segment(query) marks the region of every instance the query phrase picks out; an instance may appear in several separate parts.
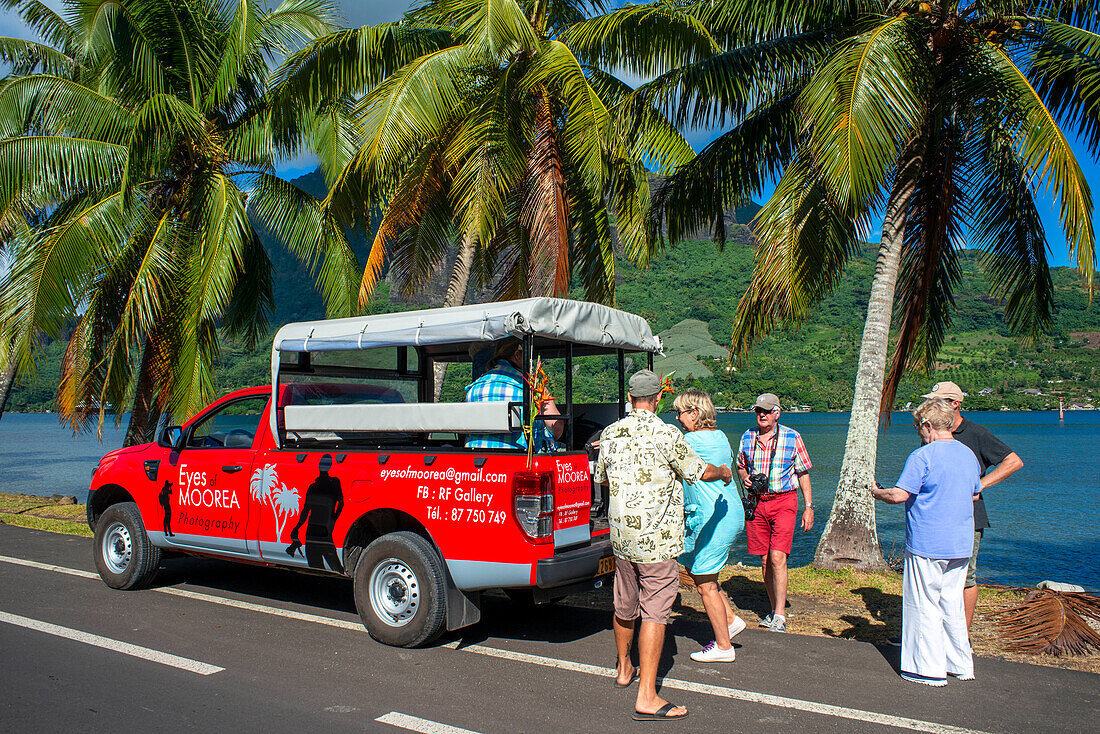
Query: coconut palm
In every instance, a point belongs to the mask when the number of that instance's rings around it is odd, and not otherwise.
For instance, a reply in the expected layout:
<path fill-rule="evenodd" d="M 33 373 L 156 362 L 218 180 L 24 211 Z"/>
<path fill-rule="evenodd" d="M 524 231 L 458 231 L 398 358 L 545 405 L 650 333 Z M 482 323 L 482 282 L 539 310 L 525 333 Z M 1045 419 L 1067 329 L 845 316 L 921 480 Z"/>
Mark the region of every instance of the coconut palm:
<path fill-rule="evenodd" d="M 762 180 L 782 170 L 777 188 L 756 219 L 758 250 L 753 279 L 740 304 L 733 335 L 733 348 L 744 355 L 758 337 L 782 321 L 799 323 L 834 286 L 845 262 L 858 252 L 876 214 L 884 220 L 860 355 L 850 427 L 836 500 L 814 561 L 820 565 L 882 566 L 872 499 L 879 413 L 888 411 L 905 369 L 930 367 L 950 325 L 960 246 L 979 247 L 992 293 L 1005 301 L 1005 320 L 1019 336 L 1034 337 L 1050 325 L 1053 303 L 1044 232 L 1034 197 L 1045 188 L 1055 196 L 1068 248 L 1091 291 L 1095 269 L 1091 192 L 1060 125 L 1082 132 L 1090 154 L 1100 153 L 1100 14 L 1094 1 L 910 2 L 868 0 L 849 3 L 805 2 L 794 12 L 777 0 L 716 0 L 695 8 L 713 34 L 730 48 L 722 69 L 712 60 L 678 72 L 679 77 L 653 82 L 654 99 L 674 88 L 679 100 L 706 100 L 681 115 L 734 114 L 735 126 L 680 172 L 658 196 L 672 237 L 715 217 L 724 204 L 739 203 L 760 190 Z M 901 316 L 888 377 L 885 369 L 894 304 Z M 721 77 L 735 68 L 745 72 L 735 79 Z"/>
<path fill-rule="evenodd" d="M 108 406 L 134 405 L 126 444 L 149 439 L 161 409 L 186 419 L 215 395 L 213 368 L 219 349 L 219 327 L 252 343 L 265 334 L 271 303 L 271 266 L 253 218 L 315 269 L 331 315 L 352 313 L 359 278 L 357 262 L 342 231 L 316 200 L 274 175 L 276 159 L 297 149 L 286 133 L 275 136 L 268 101 L 273 61 L 332 31 L 334 15 L 328 0 L 285 0 L 269 11 L 253 0 L 121 0 L 109 3 L 67 0 L 63 16 L 36 1 L 13 3 L 45 39 L 38 45 L 5 38 L 0 49 L 18 71 L 0 86 L 0 219 L 26 222 L 10 245 L 12 262 L 0 300 L 0 355 L 6 368 L 33 369 L 39 335 L 56 338 L 75 313 L 80 312 L 64 360 L 58 410 L 78 429 L 96 413 L 101 427 Z M 317 118 L 304 117 L 299 129 L 307 135 Z"/>
<path fill-rule="evenodd" d="M 646 164 L 666 172 L 694 156 L 684 138 L 654 109 L 629 103 L 631 89 L 616 73 L 652 74 L 711 53 L 715 45 L 699 24 L 671 3 L 632 7 L 607 13 L 605 0 L 428 0 L 396 23 L 348 31 L 320 41 L 289 60 L 284 91 L 334 115 L 332 154 L 321 155 L 334 186 L 326 204 L 347 223 L 362 221 L 377 205 L 382 213 L 362 281 L 361 300 L 367 298 L 387 266 L 405 292 L 419 291 L 455 240 L 461 244 L 443 305 L 463 303 L 471 273 L 481 285 L 495 284 L 497 296 L 564 295 L 575 277 L 588 299 L 607 302 L 613 300 L 615 235 L 629 259 L 645 264 L 653 246 L 645 227 L 650 198 Z"/>

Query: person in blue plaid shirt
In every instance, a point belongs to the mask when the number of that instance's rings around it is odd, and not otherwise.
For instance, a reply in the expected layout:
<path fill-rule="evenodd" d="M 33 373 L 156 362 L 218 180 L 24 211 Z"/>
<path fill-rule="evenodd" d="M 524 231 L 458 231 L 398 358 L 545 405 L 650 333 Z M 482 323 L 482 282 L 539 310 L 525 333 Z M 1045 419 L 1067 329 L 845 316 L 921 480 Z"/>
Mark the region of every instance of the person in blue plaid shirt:
<path fill-rule="evenodd" d="M 501 341 L 494 353 L 491 368 L 466 387 L 466 402 L 482 402 L 505 401 L 522 403 L 524 389 L 522 343 L 513 336 Z M 466 448 L 485 449 L 526 449 L 528 444 L 521 428 L 507 433 L 487 433 L 469 434 L 465 444 Z M 545 421 L 539 420 L 535 422 L 536 450 L 552 450 L 555 446 L 555 439 L 560 438 L 565 425 L 562 420 Z M 552 399 L 543 403 L 539 410 L 540 414 L 557 415 L 560 411 Z"/>

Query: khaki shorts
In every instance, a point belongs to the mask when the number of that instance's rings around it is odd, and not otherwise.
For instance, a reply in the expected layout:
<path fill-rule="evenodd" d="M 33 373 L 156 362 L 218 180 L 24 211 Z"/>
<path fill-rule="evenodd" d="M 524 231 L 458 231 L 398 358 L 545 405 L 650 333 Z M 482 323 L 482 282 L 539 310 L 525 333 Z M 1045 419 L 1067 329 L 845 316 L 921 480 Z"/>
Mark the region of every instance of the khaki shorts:
<path fill-rule="evenodd" d="M 969 561 L 964 588 L 968 588 L 976 586 L 976 566 L 979 549 L 983 534 L 983 530 L 975 530 L 974 539 L 973 551 Z"/>
<path fill-rule="evenodd" d="M 613 590 L 615 616 L 625 621 L 634 620 L 640 616 L 642 620 L 659 624 L 667 624 L 679 585 L 679 567 L 675 559 L 653 563 L 635 563 L 616 557 Z"/>

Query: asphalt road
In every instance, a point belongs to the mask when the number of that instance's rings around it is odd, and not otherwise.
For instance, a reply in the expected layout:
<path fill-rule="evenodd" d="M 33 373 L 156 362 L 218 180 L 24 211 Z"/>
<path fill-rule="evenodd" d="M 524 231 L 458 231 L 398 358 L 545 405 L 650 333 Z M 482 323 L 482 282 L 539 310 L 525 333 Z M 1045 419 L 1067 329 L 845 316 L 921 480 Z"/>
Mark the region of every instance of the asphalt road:
<path fill-rule="evenodd" d="M 897 649 L 847 641 L 776 634 L 750 627 L 740 636 L 737 662 L 719 665 L 696 665 L 687 655 L 708 638 L 706 629 L 678 623 L 666 644 L 662 696 L 690 708 L 687 720 L 659 725 L 630 721 L 635 690 L 614 690 L 609 679 L 614 647 L 606 612 L 569 604 L 519 611 L 503 598 L 487 598 L 481 623 L 418 650 L 393 649 L 372 641 L 357 621 L 349 582 L 208 560 L 172 557 L 164 561 L 155 589 L 125 593 L 107 588 L 94 573 L 90 540 L 0 525 L 0 732 L 204 731 L 209 732 L 502 732 L 601 731 L 655 727 L 687 732 L 887 732 L 895 729 L 934 732 L 1079 732 L 1094 727 L 1100 710 L 1100 676 L 987 659 L 976 660 L 977 680 L 936 689 L 904 682 L 896 676 Z"/>

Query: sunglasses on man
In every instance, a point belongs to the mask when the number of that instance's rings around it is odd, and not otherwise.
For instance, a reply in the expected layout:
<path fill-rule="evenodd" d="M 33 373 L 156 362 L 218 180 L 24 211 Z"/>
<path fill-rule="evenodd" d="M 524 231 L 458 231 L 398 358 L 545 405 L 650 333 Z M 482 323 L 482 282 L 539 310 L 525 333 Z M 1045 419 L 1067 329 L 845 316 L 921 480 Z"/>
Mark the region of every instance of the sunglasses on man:
<path fill-rule="evenodd" d="M 772 413 L 775 410 L 759 408 L 755 408 L 754 411 L 757 415 L 763 415 Z"/>

